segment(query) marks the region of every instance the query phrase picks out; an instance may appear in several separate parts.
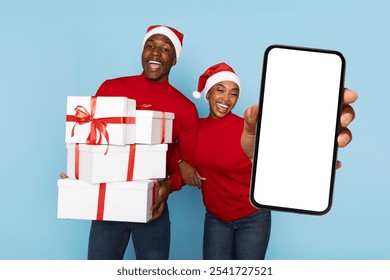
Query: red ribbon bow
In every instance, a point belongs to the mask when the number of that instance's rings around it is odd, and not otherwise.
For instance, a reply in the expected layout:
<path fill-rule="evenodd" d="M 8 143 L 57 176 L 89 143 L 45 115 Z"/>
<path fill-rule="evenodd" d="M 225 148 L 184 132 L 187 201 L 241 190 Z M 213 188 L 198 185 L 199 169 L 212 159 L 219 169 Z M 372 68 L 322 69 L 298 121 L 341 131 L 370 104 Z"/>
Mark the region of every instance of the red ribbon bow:
<path fill-rule="evenodd" d="M 114 117 L 98 118 L 94 118 L 95 113 L 96 109 L 97 97 L 92 95 L 91 100 L 91 114 L 85 107 L 78 105 L 75 109 L 75 115 L 66 115 L 66 121 L 75 123 L 72 129 L 71 136 L 72 137 L 74 136 L 75 132 L 74 132 L 76 125 L 81 125 L 91 123 L 91 129 L 89 134 L 85 142 L 90 145 L 100 145 L 102 142 L 103 136 L 106 140 L 108 146 L 109 144 L 109 135 L 107 131 L 107 123 L 116 124 L 135 124 L 135 117 Z"/>

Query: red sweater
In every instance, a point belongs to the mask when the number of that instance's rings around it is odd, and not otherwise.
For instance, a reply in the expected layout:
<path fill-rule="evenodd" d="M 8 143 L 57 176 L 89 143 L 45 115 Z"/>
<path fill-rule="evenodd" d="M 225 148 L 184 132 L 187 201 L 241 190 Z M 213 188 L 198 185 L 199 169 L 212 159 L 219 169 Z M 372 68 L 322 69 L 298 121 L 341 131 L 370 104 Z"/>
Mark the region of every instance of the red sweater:
<path fill-rule="evenodd" d="M 207 210 L 214 214 L 218 218 L 225 221 L 231 221 L 240 219 L 255 212 L 258 209 L 251 205 L 249 197 L 252 162 L 242 149 L 240 140 L 244 124 L 244 119 L 230 113 L 225 117 L 221 119 L 204 118 L 199 119 L 197 141 L 194 157 L 194 162 L 197 169 L 202 176 L 206 178 L 202 183 L 203 200 Z"/>
<path fill-rule="evenodd" d="M 151 110 L 172 112 L 176 115 L 173 124 L 173 128 L 172 143 L 180 141 L 180 152 L 183 159 L 191 163 L 193 162 L 192 157 L 196 139 L 198 118 L 198 114 L 195 105 L 186 97 L 176 89 L 170 85 L 168 80 L 163 82 L 154 82 L 147 80 L 143 74 L 136 76 L 130 76 L 107 80 L 101 85 L 95 96 L 121 96 L 136 100 L 137 105 L 146 104 L 152 104 Z M 180 174 L 175 167 L 175 171 L 171 171 L 169 167 L 167 171 L 172 183 L 172 191 L 179 190 L 182 186 L 182 182 Z M 173 143 L 168 145 L 167 161 L 170 161 Z"/>

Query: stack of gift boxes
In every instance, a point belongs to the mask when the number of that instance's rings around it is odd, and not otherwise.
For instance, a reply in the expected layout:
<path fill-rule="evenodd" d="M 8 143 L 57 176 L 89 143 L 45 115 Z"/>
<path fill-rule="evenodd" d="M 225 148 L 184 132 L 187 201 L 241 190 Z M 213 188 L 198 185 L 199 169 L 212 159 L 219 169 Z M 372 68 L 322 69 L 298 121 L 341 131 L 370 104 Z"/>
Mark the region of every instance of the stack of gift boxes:
<path fill-rule="evenodd" d="M 153 179 L 166 178 L 166 163 L 167 143 L 172 143 L 172 129 L 174 114 L 168 112 L 152 111 L 153 107 L 149 105 L 137 107 L 135 100 L 124 97 L 109 97 L 69 96 L 67 100 L 66 133 L 65 140 L 67 147 L 67 179 L 58 179 L 58 218 L 119 221 L 140 222 L 147 222 L 151 217 L 149 210 L 157 197 Z"/>

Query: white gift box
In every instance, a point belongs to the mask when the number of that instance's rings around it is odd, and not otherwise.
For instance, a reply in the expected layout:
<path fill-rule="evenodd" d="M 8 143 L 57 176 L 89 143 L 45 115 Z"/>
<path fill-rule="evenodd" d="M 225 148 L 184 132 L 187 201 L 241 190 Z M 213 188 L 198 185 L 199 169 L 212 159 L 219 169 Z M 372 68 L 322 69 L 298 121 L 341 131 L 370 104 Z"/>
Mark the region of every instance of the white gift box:
<path fill-rule="evenodd" d="M 135 143 L 148 144 L 172 143 L 172 130 L 174 115 L 174 113 L 157 111 L 147 110 L 136 110 L 136 133 Z"/>
<path fill-rule="evenodd" d="M 58 182 L 58 203 L 57 218 L 74 219 L 97 220 L 136 222 L 146 223 L 151 217 L 148 212 L 154 202 L 155 194 L 154 182 L 150 180 L 101 184 L 90 184 L 83 181 L 70 179 L 60 179 Z"/>
<path fill-rule="evenodd" d="M 104 183 L 161 178 L 165 178 L 166 174 L 166 158 L 167 144 L 149 145 L 141 145 L 137 144 L 121 146 L 108 145 L 94 145 L 67 143 L 67 175 L 71 178 L 78 179 L 92 184 L 106 182 Z M 78 144 L 79 154 L 77 161 L 76 148 Z M 78 177 L 76 177 L 77 169 L 78 165 Z"/>
<path fill-rule="evenodd" d="M 100 126 L 107 121 L 106 128 L 109 138 L 109 144 L 118 145 L 133 144 L 135 141 L 135 125 L 136 101 L 125 97 L 102 97 L 80 96 L 67 96 L 67 115 L 65 139 L 65 143 L 86 143 L 88 137 L 91 131 L 91 99 L 96 98 L 95 112 L 93 118 L 95 122 L 100 124 Z M 99 139 L 99 134 L 102 139 L 101 144 L 107 144 L 106 138 L 95 129 L 97 136 L 97 142 Z M 76 113 L 77 108 L 80 116 L 85 117 L 84 120 L 79 123 L 75 119 Z M 72 130 L 74 130 L 74 134 L 72 138 Z"/>

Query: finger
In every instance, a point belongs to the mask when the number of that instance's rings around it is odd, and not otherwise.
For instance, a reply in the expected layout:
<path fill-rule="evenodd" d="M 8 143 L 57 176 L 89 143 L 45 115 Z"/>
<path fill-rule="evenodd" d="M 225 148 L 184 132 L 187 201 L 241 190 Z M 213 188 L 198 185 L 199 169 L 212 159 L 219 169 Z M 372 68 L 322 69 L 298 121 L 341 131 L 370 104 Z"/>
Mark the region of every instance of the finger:
<path fill-rule="evenodd" d="M 357 93 L 347 88 L 344 89 L 343 99 L 343 103 L 346 104 L 351 104 L 355 102 L 358 98 L 358 97 Z"/>
<path fill-rule="evenodd" d="M 197 177 L 195 181 L 194 180 L 194 185 L 192 186 L 196 186 L 199 190 L 201 187 L 201 182 Z"/>
<path fill-rule="evenodd" d="M 347 146 L 352 140 L 352 134 L 348 128 L 344 127 L 342 127 L 339 134 L 337 139 L 338 145 L 341 148 L 343 148 Z"/>
<path fill-rule="evenodd" d="M 156 187 L 161 187 L 162 183 L 162 180 L 156 179 L 155 178 L 154 183 Z"/>
<path fill-rule="evenodd" d="M 154 214 L 160 206 L 163 201 L 160 199 L 158 199 L 152 206 L 149 210 L 149 215 L 152 215 L 153 217 Z"/>
<path fill-rule="evenodd" d="M 198 186 L 197 184 L 198 189 L 201 189 L 202 187 L 202 181 L 204 181 L 207 179 L 201 175 L 197 170 L 196 173 L 198 180 Z"/>
<path fill-rule="evenodd" d="M 255 104 L 246 109 L 244 113 L 244 117 L 245 121 L 244 124 L 244 128 L 247 133 L 251 135 L 254 135 L 256 130 L 256 123 L 258 115 L 259 109 L 258 105 L 256 104 Z"/>
<path fill-rule="evenodd" d="M 164 202 L 160 204 L 152 214 L 152 218 L 148 221 L 150 222 L 155 220 L 159 218 L 162 214 L 165 206 L 165 202 Z"/>
<path fill-rule="evenodd" d="M 60 173 L 60 177 L 61 179 L 65 179 L 69 177 L 64 173 Z"/>
<path fill-rule="evenodd" d="M 344 105 L 342 109 L 342 110 L 340 118 L 340 123 L 342 127 L 346 127 L 347 126 L 354 120 L 355 116 L 355 112 L 353 108 L 349 105 Z"/>
<path fill-rule="evenodd" d="M 196 183 L 192 186 L 198 187 L 196 188 L 201 189 L 202 185 L 201 180 L 200 179 L 196 179 Z"/>
<path fill-rule="evenodd" d="M 192 186 L 196 186 L 197 184 L 197 178 L 192 176 L 187 180 L 185 182 L 186 184 Z"/>
<path fill-rule="evenodd" d="M 337 160 L 336 169 L 338 169 L 342 167 L 342 165 L 341 161 Z"/>
<path fill-rule="evenodd" d="M 196 171 L 196 175 L 198 179 L 203 181 L 207 179 L 201 175 L 198 171 Z"/>

